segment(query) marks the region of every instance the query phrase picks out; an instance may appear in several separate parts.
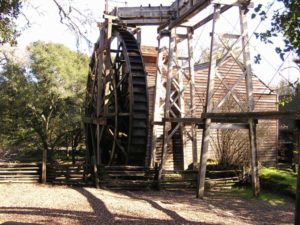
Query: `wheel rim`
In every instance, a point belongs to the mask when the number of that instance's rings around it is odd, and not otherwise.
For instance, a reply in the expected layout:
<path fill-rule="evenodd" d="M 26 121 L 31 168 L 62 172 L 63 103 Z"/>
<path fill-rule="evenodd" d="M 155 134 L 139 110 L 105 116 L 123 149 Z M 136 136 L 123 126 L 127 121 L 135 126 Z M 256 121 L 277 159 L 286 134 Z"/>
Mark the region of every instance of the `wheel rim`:
<path fill-rule="evenodd" d="M 101 158 L 102 164 L 109 165 L 144 165 L 146 156 L 148 132 L 148 106 L 146 76 L 143 61 L 138 45 L 133 35 L 126 30 L 117 27 L 113 27 L 113 37 L 109 43 L 110 49 L 109 65 L 105 68 L 109 73 L 105 76 L 102 72 L 103 85 L 103 93 L 99 94 L 103 96 L 101 104 L 102 108 L 101 117 L 106 119 L 107 124 L 100 127 L 99 141 L 101 150 Z M 96 117 L 96 107 L 99 96 L 97 92 L 97 74 L 99 69 L 97 52 L 102 43 L 97 43 L 95 49 L 90 65 L 90 71 L 87 86 L 86 113 L 86 117 Z M 91 132 L 86 132 L 87 146 L 91 155 L 93 151 L 96 152 L 96 145 L 90 142 L 96 139 L 96 125 L 85 124 L 90 127 Z"/>

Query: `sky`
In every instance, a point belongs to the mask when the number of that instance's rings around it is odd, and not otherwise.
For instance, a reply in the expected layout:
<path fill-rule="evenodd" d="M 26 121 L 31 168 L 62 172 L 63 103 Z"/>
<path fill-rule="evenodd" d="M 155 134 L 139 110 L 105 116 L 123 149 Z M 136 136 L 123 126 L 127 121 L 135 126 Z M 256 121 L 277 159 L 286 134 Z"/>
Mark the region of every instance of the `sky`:
<path fill-rule="evenodd" d="M 23 10 L 25 15 L 31 23 L 30 27 L 26 27 L 27 21 L 23 15 L 18 21 L 19 27 L 22 31 L 18 43 L 20 47 L 24 49 L 30 43 L 34 41 L 40 40 L 48 42 L 62 43 L 72 49 L 81 51 L 91 55 L 92 50 L 92 46 L 89 46 L 86 41 L 82 40 L 78 41 L 72 32 L 69 31 L 67 27 L 60 22 L 59 12 L 52 0 L 30 0 L 27 6 Z M 292 61 L 296 57 L 291 53 L 284 64 L 275 52 L 275 47 L 271 45 L 266 45 L 257 40 L 253 36 L 253 31 L 261 31 L 267 28 L 269 21 L 261 22 L 258 20 L 249 19 L 249 34 L 251 38 L 250 45 L 252 60 L 258 53 L 262 55 L 263 60 L 259 65 L 253 64 L 253 70 L 255 74 L 267 84 L 271 86 L 275 86 L 282 79 L 292 82 L 300 78 L 300 73 Z M 102 14 L 104 10 L 104 0 L 73 0 L 73 5 L 85 15 L 89 17 L 89 21 L 84 27 L 87 36 L 92 43 L 96 42 L 99 35 L 99 31 L 96 22 L 102 21 Z M 195 59 L 200 54 L 201 50 L 209 48 L 210 42 L 211 23 L 196 31 L 194 36 L 195 50 Z M 220 25 L 222 32 L 239 32 L 239 22 L 237 19 L 237 11 L 232 10 L 224 14 L 221 18 L 222 24 Z M 154 46 L 157 44 L 156 37 L 156 27 L 142 27 L 142 45 L 150 45 Z M 127 0 L 127 6 L 140 6 L 142 1 L 143 6 L 152 5 L 157 5 L 162 4 L 166 6 L 171 4 L 174 0 L 148 0 L 144 1 L 132 0 Z M 125 6 L 125 1 L 119 0 L 112 0 L 110 4 L 113 5 Z M 282 45 L 282 36 L 274 40 L 275 45 Z M 274 0 L 256 0 L 255 4 L 262 2 L 265 4 Z M 208 8 L 207 10 L 202 12 L 202 17 L 211 12 L 212 9 Z M 273 10 L 282 7 L 276 3 L 271 9 L 269 15 Z M 195 21 L 200 20 L 201 15 L 192 19 Z M 61 3 L 65 1 L 58 1 Z"/>

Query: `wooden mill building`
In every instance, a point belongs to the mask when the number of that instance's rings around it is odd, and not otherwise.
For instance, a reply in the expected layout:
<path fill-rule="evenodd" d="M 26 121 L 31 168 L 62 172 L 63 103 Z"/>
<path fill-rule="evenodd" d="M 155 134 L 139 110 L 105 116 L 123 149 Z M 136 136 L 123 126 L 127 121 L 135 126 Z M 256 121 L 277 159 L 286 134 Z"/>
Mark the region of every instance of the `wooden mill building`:
<path fill-rule="evenodd" d="M 219 97 L 235 85 L 235 91 L 229 99 L 223 105 L 224 111 L 235 112 L 242 111 L 235 105 L 239 105 L 246 108 L 245 89 L 245 80 L 239 82 L 242 72 L 237 62 L 232 57 L 228 57 L 220 63 L 217 70 L 219 75 L 215 80 L 215 93 L 212 101 L 217 105 Z M 142 47 L 142 53 L 144 58 L 145 68 L 147 75 L 148 91 L 149 113 L 149 125 L 147 164 L 150 163 L 151 156 L 153 160 L 152 165 L 159 164 L 161 159 L 163 126 L 158 126 L 157 132 L 158 136 L 155 144 L 152 140 L 153 119 L 155 91 L 156 65 L 156 51 L 154 47 Z M 166 164 L 166 170 L 180 170 L 195 169 L 199 162 L 202 137 L 202 129 L 197 129 L 197 149 L 192 149 L 191 140 L 186 136 L 188 135 L 184 130 L 181 136 L 179 131 L 173 136 L 171 147 L 167 149 Z M 274 165 L 277 160 L 278 120 L 267 120 L 269 121 L 260 120 L 257 127 L 258 162 L 264 165 Z M 253 76 L 253 88 L 255 104 L 254 111 L 264 112 L 265 111 L 277 111 L 277 94 L 272 90 L 256 76 Z M 209 63 L 195 64 L 195 92 L 196 112 L 195 116 L 200 118 L 204 107 Z M 238 130 L 232 133 L 231 138 L 233 144 L 237 145 L 237 148 L 244 148 L 248 151 L 248 130 Z M 220 131 L 215 128 L 211 137 L 209 151 L 209 158 L 213 160 L 218 159 L 218 151 L 215 147 L 219 145 Z M 188 87 L 184 94 L 184 98 L 189 99 L 189 93 Z M 161 93 L 162 99 L 166 93 Z M 188 106 L 185 110 L 188 115 Z"/>

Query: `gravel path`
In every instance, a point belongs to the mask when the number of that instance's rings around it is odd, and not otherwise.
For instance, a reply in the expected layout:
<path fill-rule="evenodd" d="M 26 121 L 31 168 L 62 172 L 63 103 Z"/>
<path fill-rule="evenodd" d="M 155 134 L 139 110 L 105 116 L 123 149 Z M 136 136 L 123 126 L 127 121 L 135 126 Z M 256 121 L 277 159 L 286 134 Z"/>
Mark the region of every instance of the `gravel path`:
<path fill-rule="evenodd" d="M 28 184 L 0 184 L 0 224 L 9 225 L 42 224 L 49 224 L 53 225 L 64 224 L 144 224 L 194 224 L 213 225 L 226 224 L 231 225 L 236 224 L 240 225 L 249 224 L 265 225 L 276 224 L 292 224 L 294 205 L 290 202 L 279 205 L 272 205 L 265 202 L 254 200 L 246 200 L 232 194 L 216 192 L 207 194 L 204 200 L 195 199 L 194 194 L 186 192 L 131 192 L 127 191 L 119 192 L 115 192 L 90 188 L 76 188 L 60 186 L 48 186 Z"/>

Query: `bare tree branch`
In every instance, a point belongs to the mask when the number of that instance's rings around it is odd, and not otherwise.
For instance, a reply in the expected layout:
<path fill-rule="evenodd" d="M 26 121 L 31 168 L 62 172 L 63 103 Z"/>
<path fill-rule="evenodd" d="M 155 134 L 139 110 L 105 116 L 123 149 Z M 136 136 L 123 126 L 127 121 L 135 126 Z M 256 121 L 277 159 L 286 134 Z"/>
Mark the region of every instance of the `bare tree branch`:
<path fill-rule="evenodd" d="M 83 13 L 72 5 L 72 0 L 68 0 L 68 5 L 65 7 L 60 3 L 56 0 L 52 0 L 53 2 L 59 10 L 60 22 L 68 27 L 70 31 L 74 33 L 76 35 L 77 45 L 79 45 L 80 38 L 82 38 L 86 41 L 89 46 L 92 46 L 92 43 L 87 35 L 87 32 L 82 28 L 85 26 L 90 24 L 94 22 Z"/>

